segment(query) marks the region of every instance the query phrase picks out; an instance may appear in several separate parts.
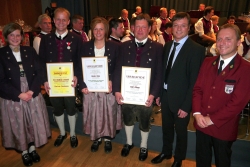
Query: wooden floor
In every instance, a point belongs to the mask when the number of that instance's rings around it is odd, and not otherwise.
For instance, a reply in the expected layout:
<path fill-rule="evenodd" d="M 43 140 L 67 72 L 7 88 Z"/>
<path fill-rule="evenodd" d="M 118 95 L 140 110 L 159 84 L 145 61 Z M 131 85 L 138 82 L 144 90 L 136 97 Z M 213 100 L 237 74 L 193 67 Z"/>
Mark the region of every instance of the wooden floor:
<path fill-rule="evenodd" d="M 99 148 L 98 152 L 94 153 L 90 152 L 90 147 L 92 143 L 88 136 L 82 136 L 78 135 L 79 144 L 77 148 L 72 149 L 70 146 L 69 137 L 66 139 L 60 147 L 54 147 L 53 144 L 55 140 L 59 133 L 57 129 L 52 129 L 52 137 L 44 147 L 36 149 L 41 157 L 41 162 L 32 164 L 35 167 L 170 167 L 173 162 L 173 158 L 170 160 L 165 160 L 160 164 L 155 165 L 150 162 L 152 158 L 158 155 L 158 152 L 150 151 L 146 160 L 147 161 L 142 162 L 138 160 L 139 148 L 135 147 L 130 151 L 129 157 L 121 157 L 120 153 L 123 146 L 124 145 L 112 142 L 113 150 L 109 155 L 104 152 L 104 144 L 102 143 Z M 0 167 L 19 167 L 24 166 L 22 162 L 20 154 L 13 150 L 5 150 L 1 145 L 0 150 Z M 184 160 L 182 167 L 195 167 L 195 161 L 191 160 Z"/>

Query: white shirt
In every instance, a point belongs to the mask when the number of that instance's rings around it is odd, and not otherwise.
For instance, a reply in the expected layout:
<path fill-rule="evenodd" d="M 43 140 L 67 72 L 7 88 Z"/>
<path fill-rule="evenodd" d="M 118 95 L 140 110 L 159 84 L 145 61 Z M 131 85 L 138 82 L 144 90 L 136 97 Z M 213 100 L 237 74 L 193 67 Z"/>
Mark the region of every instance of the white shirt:
<path fill-rule="evenodd" d="M 250 48 L 244 57 L 247 59 L 250 59 Z M 245 41 L 247 45 L 250 45 L 250 40 L 249 42 L 245 36 Z M 242 54 L 243 52 L 243 45 L 242 48 L 241 47 L 242 50 Z"/>
<path fill-rule="evenodd" d="M 206 19 L 203 17 L 199 19 L 195 24 L 195 33 L 198 34 L 199 34 L 199 36 L 205 35 L 204 34 L 204 29 L 202 20 L 203 18 Z M 213 29 L 213 25 L 211 20 L 210 19 L 211 24 L 210 33 L 214 33 Z"/>
<path fill-rule="evenodd" d="M 178 55 L 178 54 L 180 51 L 182 47 L 188 38 L 188 35 L 186 36 L 176 43 L 180 43 L 178 44 L 180 45 L 176 46 L 175 54 L 173 58 L 172 65 L 173 66 L 176 59 Z M 174 40 L 169 53 L 168 60 L 170 57 L 170 55 L 174 47 L 174 42 L 177 42 Z M 164 83 L 164 89 L 167 89 L 167 84 Z M 168 66 L 168 63 L 167 64 Z M 167 69 L 167 66 L 166 67 Z"/>
<path fill-rule="evenodd" d="M 96 45 L 94 49 L 95 55 L 95 57 L 100 57 L 104 56 L 105 50 L 105 45 L 103 48 L 99 49 L 96 48 Z"/>
<path fill-rule="evenodd" d="M 55 33 L 58 38 L 59 38 L 60 35 L 62 39 L 68 34 L 68 30 L 67 30 L 62 34 L 61 35 L 56 31 Z"/>
<path fill-rule="evenodd" d="M 39 50 L 41 38 L 42 37 L 38 37 L 36 36 L 33 41 L 33 46 L 37 53 L 38 54 L 39 54 Z M 45 35 L 47 34 L 47 33 L 43 31 L 39 32 Z"/>

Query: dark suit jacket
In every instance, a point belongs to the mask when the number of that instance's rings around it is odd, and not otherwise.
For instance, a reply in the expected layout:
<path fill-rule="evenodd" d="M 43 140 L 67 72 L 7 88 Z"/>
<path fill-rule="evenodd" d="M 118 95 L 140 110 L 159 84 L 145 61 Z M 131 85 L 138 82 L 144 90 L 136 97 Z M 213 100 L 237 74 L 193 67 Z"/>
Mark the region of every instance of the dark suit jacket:
<path fill-rule="evenodd" d="M 155 97 L 158 97 L 162 84 L 162 53 L 163 45 L 159 43 L 151 41 L 153 40 L 148 39 L 143 48 L 140 59 L 140 67 L 149 68 L 151 68 L 151 72 L 150 89 L 149 93 Z M 119 57 L 117 60 L 115 72 L 115 76 L 113 84 L 113 92 L 120 92 L 121 90 L 121 74 L 122 66 L 128 66 L 135 67 L 136 55 L 136 48 L 135 39 L 133 39 L 133 40 L 122 43 L 120 47 Z"/>
<path fill-rule="evenodd" d="M 54 32 L 43 36 L 41 39 L 39 51 L 39 55 L 43 68 L 43 83 L 47 81 L 46 63 L 53 63 L 58 62 L 58 54 L 56 40 L 56 36 Z M 78 66 L 80 62 L 80 53 L 82 44 L 82 40 L 80 36 L 74 33 L 70 32 L 69 31 L 66 38 L 66 42 L 71 42 L 70 49 L 67 49 L 67 44 L 63 49 L 63 58 L 62 62 L 73 62 L 74 68 L 74 75 L 76 76 L 78 75 L 76 69 Z"/>
<path fill-rule="evenodd" d="M 202 66 L 193 91 L 193 100 L 192 104 L 193 108 L 193 112 L 200 112 L 204 116 L 209 115 L 214 125 L 204 128 L 200 128 L 194 121 L 195 128 L 204 133 L 219 139 L 228 141 L 232 141 L 236 140 L 237 136 L 239 119 L 239 115 L 242 110 L 250 99 L 250 63 L 244 60 L 241 56 L 237 55 L 222 71 L 219 75 L 217 74 L 218 66 L 219 56 L 208 58 L 206 58 Z"/>
<path fill-rule="evenodd" d="M 205 48 L 188 38 L 184 44 L 179 52 L 168 77 L 167 90 L 167 99 L 161 99 L 161 103 L 165 103 L 168 102 L 169 107 L 172 112 L 178 112 L 179 108 L 188 113 L 191 111 L 192 101 L 192 91 L 201 65 L 205 57 Z M 163 53 L 164 57 L 163 64 L 163 68 L 166 69 L 167 62 L 168 60 L 169 54 L 173 41 L 165 44 Z M 163 88 L 162 91 L 165 91 L 163 87 L 164 83 L 162 81 L 161 87 Z M 166 70 L 165 69 L 162 77 L 165 78 L 165 74 Z"/>
<path fill-rule="evenodd" d="M 23 92 L 21 92 L 20 81 L 20 69 L 18 64 L 16 60 L 10 47 L 8 46 L 7 46 L 0 49 L 0 86 L 0 95 L 2 98 L 14 101 L 19 101 L 21 100 L 17 97 Z M 34 92 L 33 97 L 33 98 L 37 96 L 39 94 L 40 90 L 40 85 L 42 84 L 41 80 L 42 76 L 41 66 L 39 62 L 39 59 L 35 50 L 31 47 L 24 46 L 20 46 L 20 50 L 22 63 L 27 80 L 28 84 L 30 90 Z"/>
<path fill-rule="evenodd" d="M 109 40 L 105 42 L 105 51 L 104 56 L 107 56 L 108 61 L 108 65 L 109 81 L 110 79 L 113 83 L 113 76 L 114 72 L 115 64 L 118 54 L 119 48 L 119 44 L 115 42 Z M 92 39 L 91 41 L 83 43 L 81 51 L 81 56 L 84 57 L 95 57 L 94 46 L 94 42 Z M 79 78 L 78 81 L 80 90 L 87 87 L 87 85 L 83 82 L 82 65 L 81 63 L 80 69 L 81 73 L 80 76 L 77 77 Z"/>

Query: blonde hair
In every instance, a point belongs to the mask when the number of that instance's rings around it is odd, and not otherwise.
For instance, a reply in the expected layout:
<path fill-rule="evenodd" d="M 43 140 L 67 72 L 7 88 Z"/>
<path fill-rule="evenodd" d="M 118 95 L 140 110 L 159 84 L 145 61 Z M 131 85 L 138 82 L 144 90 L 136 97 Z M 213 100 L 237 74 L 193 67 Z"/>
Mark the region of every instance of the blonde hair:
<path fill-rule="evenodd" d="M 217 15 L 213 15 L 211 18 L 212 22 L 213 21 L 219 20 L 219 17 Z"/>
<path fill-rule="evenodd" d="M 61 7 L 57 8 L 54 12 L 54 17 L 56 17 L 56 14 L 59 13 L 65 12 L 68 16 L 68 19 L 70 19 L 70 13 L 67 9 Z"/>

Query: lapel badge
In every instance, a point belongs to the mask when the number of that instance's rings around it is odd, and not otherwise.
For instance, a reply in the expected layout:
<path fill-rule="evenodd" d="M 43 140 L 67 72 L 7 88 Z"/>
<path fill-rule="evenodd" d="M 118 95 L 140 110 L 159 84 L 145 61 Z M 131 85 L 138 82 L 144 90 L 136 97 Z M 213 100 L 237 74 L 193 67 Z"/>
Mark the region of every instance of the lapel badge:
<path fill-rule="evenodd" d="M 223 71 L 222 74 L 222 76 L 225 75 L 225 71 Z"/>
<path fill-rule="evenodd" d="M 214 60 L 213 65 L 216 65 L 216 61 L 215 62 Z"/>
<path fill-rule="evenodd" d="M 232 65 L 230 65 L 230 69 L 231 69 L 235 66 Z"/>

